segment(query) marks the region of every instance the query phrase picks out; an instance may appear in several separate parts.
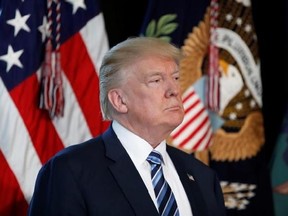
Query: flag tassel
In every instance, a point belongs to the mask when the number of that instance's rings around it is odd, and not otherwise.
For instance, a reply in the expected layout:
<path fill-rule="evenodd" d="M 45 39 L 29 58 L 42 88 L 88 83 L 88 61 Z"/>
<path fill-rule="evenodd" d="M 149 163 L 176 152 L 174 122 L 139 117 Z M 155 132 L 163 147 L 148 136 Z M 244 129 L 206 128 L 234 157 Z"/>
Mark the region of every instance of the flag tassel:
<path fill-rule="evenodd" d="M 51 111 L 51 115 L 54 116 L 63 116 L 64 112 L 64 100 L 63 89 L 63 85 L 61 73 L 60 58 L 60 54 L 58 51 L 56 54 L 56 67 L 55 76 L 53 80 L 53 105 Z"/>
<path fill-rule="evenodd" d="M 220 83 L 219 62 L 219 51 L 217 46 L 216 45 L 217 37 L 218 17 L 218 11 L 219 9 L 218 0 L 213 0 L 211 1 L 210 10 L 210 35 L 209 56 L 209 68 L 208 72 L 207 91 L 207 105 L 210 110 L 216 112 L 218 112 L 220 108 Z"/>
<path fill-rule="evenodd" d="M 55 41 L 56 47 L 55 52 L 53 52 L 52 39 L 53 39 L 52 30 L 52 6 L 53 0 L 47 0 L 48 16 L 49 25 L 48 34 L 48 38 L 45 49 L 45 59 L 43 67 L 42 65 L 41 82 L 40 105 L 42 109 L 48 110 L 51 118 L 58 117 L 62 117 L 64 114 L 64 96 L 62 76 L 61 62 L 60 53 L 60 35 L 61 19 L 60 21 L 61 15 L 60 10 L 61 4 L 59 0 L 56 0 L 56 37 Z M 55 62 L 54 67 L 52 67 L 52 62 Z"/>
<path fill-rule="evenodd" d="M 40 102 L 40 108 L 48 110 L 50 110 L 52 106 L 52 100 L 50 92 L 51 87 L 52 83 L 52 66 L 51 62 L 52 56 L 52 45 L 50 39 L 46 44 L 45 55 L 45 59 L 43 67 L 42 65 L 41 82 Z"/>

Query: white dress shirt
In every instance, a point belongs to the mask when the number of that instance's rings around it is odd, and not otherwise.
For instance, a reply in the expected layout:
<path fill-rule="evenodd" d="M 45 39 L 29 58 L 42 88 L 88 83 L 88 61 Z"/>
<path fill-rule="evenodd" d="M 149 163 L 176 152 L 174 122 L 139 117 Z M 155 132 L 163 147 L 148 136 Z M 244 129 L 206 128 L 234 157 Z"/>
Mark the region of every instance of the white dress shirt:
<path fill-rule="evenodd" d="M 157 209 L 157 203 L 152 183 L 151 178 L 150 164 L 146 160 L 148 156 L 153 149 L 153 147 L 147 142 L 121 125 L 116 121 L 112 121 L 112 127 L 120 141 L 130 157 L 139 173 Z M 159 152 L 160 152 L 163 158 L 164 163 L 162 165 L 164 176 L 174 194 L 179 210 L 180 216 L 192 216 L 192 212 L 188 198 L 179 177 L 177 172 L 171 159 L 166 151 L 166 141 L 164 140 L 154 149 Z"/>

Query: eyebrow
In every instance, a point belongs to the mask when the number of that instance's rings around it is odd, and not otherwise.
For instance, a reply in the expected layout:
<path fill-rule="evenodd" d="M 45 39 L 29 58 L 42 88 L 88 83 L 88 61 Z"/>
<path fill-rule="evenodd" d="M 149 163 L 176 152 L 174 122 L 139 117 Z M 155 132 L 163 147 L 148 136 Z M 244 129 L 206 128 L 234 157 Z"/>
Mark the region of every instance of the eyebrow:
<path fill-rule="evenodd" d="M 160 75 L 162 75 L 163 72 L 159 71 L 152 71 L 150 75 L 149 73 L 149 76 Z M 180 70 L 178 69 L 176 70 L 171 73 L 172 75 L 175 74 L 180 74 Z"/>

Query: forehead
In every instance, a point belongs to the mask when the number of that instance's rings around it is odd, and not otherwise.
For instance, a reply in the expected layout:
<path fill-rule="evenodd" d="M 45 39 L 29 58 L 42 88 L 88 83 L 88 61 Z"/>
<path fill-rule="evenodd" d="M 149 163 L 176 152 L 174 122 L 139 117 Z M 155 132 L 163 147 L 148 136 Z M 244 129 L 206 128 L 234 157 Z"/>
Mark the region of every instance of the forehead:
<path fill-rule="evenodd" d="M 132 61 L 131 68 L 133 69 L 137 72 L 142 73 L 165 72 L 178 70 L 178 66 L 175 60 L 171 58 L 155 56 L 144 56 L 146 57 L 139 58 L 133 63 Z"/>

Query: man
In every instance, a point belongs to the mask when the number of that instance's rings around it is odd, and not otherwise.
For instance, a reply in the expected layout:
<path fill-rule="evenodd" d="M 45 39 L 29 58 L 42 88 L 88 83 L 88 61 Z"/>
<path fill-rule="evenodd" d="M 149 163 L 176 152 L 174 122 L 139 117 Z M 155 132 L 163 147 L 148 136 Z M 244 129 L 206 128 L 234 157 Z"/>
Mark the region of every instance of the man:
<path fill-rule="evenodd" d="M 140 216 L 172 215 L 191 216 L 225 216 L 225 210 L 223 196 L 218 179 L 214 171 L 191 156 L 166 144 L 165 140 L 173 130 L 182 122 L 184 115 L 178 80 L 180 75 L 178 66 L 181 55 L 179 49 L 168 43 L 155 38 L 136 37 L 128 39 L 113 47 L 104 57 L 100 71 L 100 101 L 104 119 L 113 120 L 110 128 L 103 134 L 84 143 L 69 147 L 59 153 L 43 166 L 37 178 L 34 195 L 30 205 L 29 216 L 56 216 L 69 215 L 82 216 L 86 215 L 95 216 L 108 216 L 112 215 L 123 216 L 135 215 Z M 159 164 L 152 162 L 157 156 Z M 159 185 L 165 189 L 156 190 Z M 168 204 L 163 204 L 165 199 Z M 170 209 L 174 213 L 169 213 Z M 166 191 L 165 195 L 161 194 Z"/>

